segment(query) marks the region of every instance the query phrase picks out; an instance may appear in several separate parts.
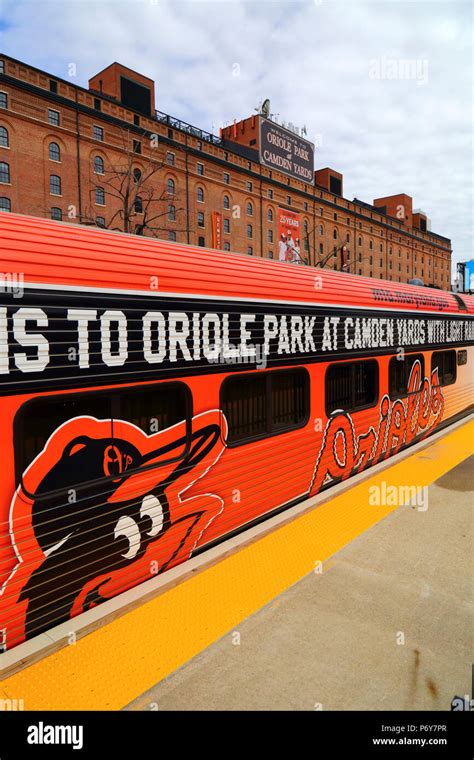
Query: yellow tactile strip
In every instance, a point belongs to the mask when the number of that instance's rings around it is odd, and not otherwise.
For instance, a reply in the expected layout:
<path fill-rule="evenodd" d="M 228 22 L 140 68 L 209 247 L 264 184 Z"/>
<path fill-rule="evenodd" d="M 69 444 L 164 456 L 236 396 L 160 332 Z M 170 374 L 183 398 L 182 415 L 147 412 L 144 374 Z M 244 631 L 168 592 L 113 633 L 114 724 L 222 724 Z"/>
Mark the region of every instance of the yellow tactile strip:
<path fill-rule="evenodd" d="M 119 709 L 176 669 L 313 569 L 316 562 L 323 562 L 349 542 L 398 507 L 376 507 L 368 505 L 368 485 L 377 485 L 384 481 L 391 484 L 426 486 L 473 453 L 474 421 L 470 421 L 409 457 L 387 468 L 243 548 L 148 602 L 9 678 L 0 684 L 0 698 L 23 700 L 25 710 Z"/>

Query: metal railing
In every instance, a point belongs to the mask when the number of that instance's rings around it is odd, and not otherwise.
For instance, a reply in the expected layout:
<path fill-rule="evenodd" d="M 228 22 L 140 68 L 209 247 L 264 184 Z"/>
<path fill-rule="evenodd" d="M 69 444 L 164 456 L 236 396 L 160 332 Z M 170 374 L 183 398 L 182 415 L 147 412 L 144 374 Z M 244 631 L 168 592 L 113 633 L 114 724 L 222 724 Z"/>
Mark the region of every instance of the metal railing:
<path fill-rule="evenodd" d="M 178 129 L 187 133 L 199 139 L 215 145 L 222 145 L 222 139 L 213 134 L 193 126 L 181 120 L 157 110 L 155 110 L 156 119 L 160 122 L 172 128 Z"/>

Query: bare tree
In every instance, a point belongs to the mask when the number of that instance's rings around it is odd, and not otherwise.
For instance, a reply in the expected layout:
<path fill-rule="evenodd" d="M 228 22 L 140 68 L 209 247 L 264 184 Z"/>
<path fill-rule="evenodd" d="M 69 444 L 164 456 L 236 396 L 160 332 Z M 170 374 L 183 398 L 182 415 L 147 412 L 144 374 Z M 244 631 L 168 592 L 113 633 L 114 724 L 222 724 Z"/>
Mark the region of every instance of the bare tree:
<path fill-rule="evenodd" d="M 116 210 L 101 226 L 129 233 L 142 235 L 147 231 L 156 238 L 162 232 L 171 228 L 166 221 L 175 222 L 178 214 L 185 209 L 175 207 L 178 196 L 174 187 L 163 186 L 161 190 L 157 189 L 156 177 L 166 166 L 164 162 L 139 153 L 136 148 L 137 144 L 128 130 L 122 130 L 122 155 L 118 163 L 102 167 L 102 172 L 96 174 L 90 191 L 91 195 L 103 194 L 104 202 L 108 198 L 114 201 L 113 206 Z M 96 217 L 92 204 L 81 217 L 81 223 L 97 225 Z M 137 167 L 138 160 L 146 166 L 143 170 Z M 173 231 L 183 231 L 173 225 Z"/>
<path fill-rule="evenodd" d="M 343 248 L 346 247 L 348 253 L 350 254 L 350 250 L 347 241 L 343 240 L 339 238 L 328 252 L 318 253 L 319 257 L 315 262 L 314 266 L 317 268 L 325 268 L 333 257 L 336 252 L 336 259 L 338 259 L 338 264 L 340 264 L 339 271 L 350 272 L 351 267 L 356 267 L 356 257 L 349 261 L 347 258 L 343 262 Z M 317 229 L 315 228 L 306 234 L 307 247 L 310 251 L 310 235 L 315 235 Z M 315 246 L 315 257 L 316 255 L 316 244 Z"/>

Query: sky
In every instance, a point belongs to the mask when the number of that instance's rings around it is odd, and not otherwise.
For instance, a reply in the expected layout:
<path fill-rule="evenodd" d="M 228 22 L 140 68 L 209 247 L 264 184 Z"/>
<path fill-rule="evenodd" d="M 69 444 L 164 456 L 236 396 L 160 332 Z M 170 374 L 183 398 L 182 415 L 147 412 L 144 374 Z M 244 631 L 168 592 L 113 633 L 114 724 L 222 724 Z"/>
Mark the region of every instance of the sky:
<path fill-rule="evenodd" d="M 458 0 L 371 0 L 146 0 L 0 0 L 0 51 L 84 87 L 90 77 L 115 60 L 152 78 L 156 83 L 156 108 L 217 135 L 221 126 L 251 115 L 265 97 L 271 100 L 271 111 L 281 119 L 307 129 L 308 138 L 316 144 L 315 168 L 332 167 L 344 174 L 344 196 L 371 202 L 376 198 L 401 192 L 413 197 L 413 208 L 426 212 L 433 231 L 452 239 L 453 263 L 474 257 L 472 239 L 473 164 L 472 67 L 472 3 Z"/>

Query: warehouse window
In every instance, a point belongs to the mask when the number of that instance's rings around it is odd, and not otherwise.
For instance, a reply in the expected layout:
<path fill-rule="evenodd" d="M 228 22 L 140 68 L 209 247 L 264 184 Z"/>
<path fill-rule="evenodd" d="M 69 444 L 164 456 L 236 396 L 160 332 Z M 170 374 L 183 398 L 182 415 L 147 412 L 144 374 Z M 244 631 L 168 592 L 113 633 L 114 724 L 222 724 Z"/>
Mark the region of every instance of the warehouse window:
<path fill-rule="evenodd" d="M 110 426 L 105 433 L 113 439 L 113 420 L 126 421 L 138 427 L 148 435 L 166 429 L 179 422 L 186 420 L 188 429 L 183 432 L 183 439 L 177 442 L 176 447 L 164 454 L 160 464 L 182 458 L 189 446 L 190 440 L 192 411 L 190 393 L 183 383 L 170 383 L 113 391 L 86 393 L 81 393 L 73 395 L 37 398 L 23 405 L 16 416 L 14 426 L 16 477 L 18 483 L 26 468 L 43 449 L 48 439 L 57 428 L 69 420 L 81 416 L 89 416 L 97 419 L 110 421 Z M 110 469 L 110 464 L 94 477 L 103 479 L 114 474 Z M 43 493 L 52 490 L 45 480 Z M 87 453 L 87 444 L 82 449 L 85 457 Z M 132 464 L 129 470 L 136 469 L 137 465 Z M 82 458 L 79 449 L 78 462 Z M 55 483 L 53 487 L 57 488 L 61 485 Z M 116 436 L 120 440 L 120 430 Z"/>
<path fill-rule="evenodd" d="M 273 222 L 273 210 L 270 208 L 269 207 L 267 214 L 267 218 L 269 222 Z"/>
<path fill-rule="evenodd" d="M 48 123 L 53 126 L 59 126 L 60 124 L 60 113 L 57 111 L 53 109 L 48 109 Z"/>
<path fill-rule="evenodd" d="M 421 365 L 421 376 L 424 377 L 424 358 L 422 354 L 410 354 L 408 355 L 391 357 L 389 365 L 389 395 L 392 400 L 406 396 L 408 393 L 408 384 L 412 368 L 415 362 L 419 361 Z"/>
<path fill-rule="evenodd" d="M 205 223 L 204 218 L 204 212 L 198 212 L 197 217 L 197 225 L 200 227 L 204 227 Z"/>
<path fill-rule="evenodd" d="M 9 138 L 8 131 L 4 126 L 0 127 L 0 147 L 9 147 Z"/>
<path fill-rule="evenodd" d="M 134 212 L 138 214 L 142 214 L 143 212 L 143 204 L 142 200 L 140 196 L 136 196 L 134 203 Z M 170 205 L 168 208 L 168 218 L 170 218 L 169 213 Z"/>
<path fill-rule="evenodd" d="M 169 196 L 174 196 L 175 192 L 175 183 L 173 179 L 172 178 L 168 178 L 167 183 L 167 192 Z"/>
<path fill-rule="evenodd" d="M 103 128 L 95 125 L 93 127 L 93 138 L 99 141 L 103 141 L 104 139 L 104 132 Z"/>
<path fill-rule="evenodd" d="M 166 154 L 166 163 L 171 166 L 173 166 L 175 162 L 175 155 L 173 152 L 169 151 Z"/>
<path fill-rule="evenodd" d="M 98 227 L 105 228 L 106 224 L 105 223 L 105 217 L 101 216 L 96 216 L 96 224 Z"/>
<path fill-rule="evenodd" d="M 224 233 L 230 233 L 230 221 L 228 218 L 224 218 L 223 223 L 223 227 Z"/>
<path fill-rule="evenodd" d="M 104 160 L 99 156 L 95 156 L 94 159 L 94 173 L 100 174 L 104 174 Z"/>
<path fill-rule="evenodd" d="M 49 159 L 53 161 L 60 162 L 61 159 L 60 154 L 60 148 L 58 144 L 52 141 L 49 145 Z"/>
<path fill-rule="evenodd" d="M 169 204 L 168 207 L 168 220 L 171 221 L 176 221 L 176 208 L 173 204 Z"/>
<path fill-rule="evenodd" d="M 203 174 L 204 176 L 204 166 L 203 164 L 198 162 L 197 165 L 197 174 L 202 176 Z"/>
<path fill-rule="evenodd" d="M 137 140 L 133 140 L 133 152 L 136 154 L 140 154 L 142 153 L 142 149 L 141 142 Z"/>
<path fill-rule="evenodd" d="M 224 250 L 226 251 L 230 251 L 230 243 L 227 241 L 225 241 L 224 244 Z"/>
<path fill-rule="evenodd" d="M 176 242 L 177 236 L 176 237 L 176 232 L 173 230 L 168 232 L 168 240 L 172 242 Z"/>
<path fill-rule="evenodd" d="M 201 203 L 205 202 L 204 201 L 204 190 L 200 187 L 198 187 L 196 192 L 197 196 L 197 201 Z"/>
<path fill-rule="evenodd" d="M 434 351 L 431 358 L 431 371 L 438 369 L 439 386 L 446 386 L 455 383 L 457 370 L 456 354 L 456 350 Z"/>
<path fill-rule="evenodd" d="M 228 195 L 224 195 L 223 200 L 223 208 L 226 209 L 230 209 L 230 200 Z"/>
<path fill-rule="evenodd" d="M 61 195 L 61 178 L 57 175 L 50 175 L 50 193 L 53 195 Z"/>
<path fill-rule="evenodd" d="M 337 410 L 349 411 L 351 412 L 373 406 L 378 402 L 378 395 L 379 377 L 378 364 L 376 359 L 356 362 L 340 362 L 329 365 L 326 371 L 325 382 L 325 400 L 327 417 Z"/>
<path fill-rule="evenodd" d="M 246 207 L 246 211 L 247 215 L 253 215 L 253 206 L 251 202 L 248 202 Z"/>
<path fill-rule="evenodd" d="M 259 372 L 248 375 L 230 377 L 223 382 L 221 390 L 221 406 L 229 427 L 227 442 L 230 445 L 241 445 L 247 442 L 281 433 L 304 426 L 309 416 L 309 377 L 306 369 L 286 370 L 263 373 Z"/>
<path fill-rule="evenodd" d="M 223 175 L 223 180 L 225 184 L 230 184 L 230 177 L 229 173 L 224 172 Z"/>
<path fill-rule="evenodd" d="M 8 98 L 7 93 L 3 92 L 0 92 L 0 108 L 7 109 L 8 107 Z"/>
<path fill-rule="evenodd" d="M 11 201 L 9 198 L 5 197 L 0 197 L 0 211 L 7 212 L 11 212 Z"/>
<path fill-rule="evenodd" d="M 51 210 L 51 219 L 61 221 L 62 219 L 62 210 L 58 207 L 52 207 Z"/>
<path fill-rule="evenodd" d="M 4 162 L 0 162 L 0 183 L 9 184 L 10 182 L 10 168 L 8 163 Z"/>
<path fill-rule="evenodd" d="M 247 237 L 250 239 L 252 239 L 253 235 L 253 229 L 252 224 L 248 224 L 247 227 Z"/>

